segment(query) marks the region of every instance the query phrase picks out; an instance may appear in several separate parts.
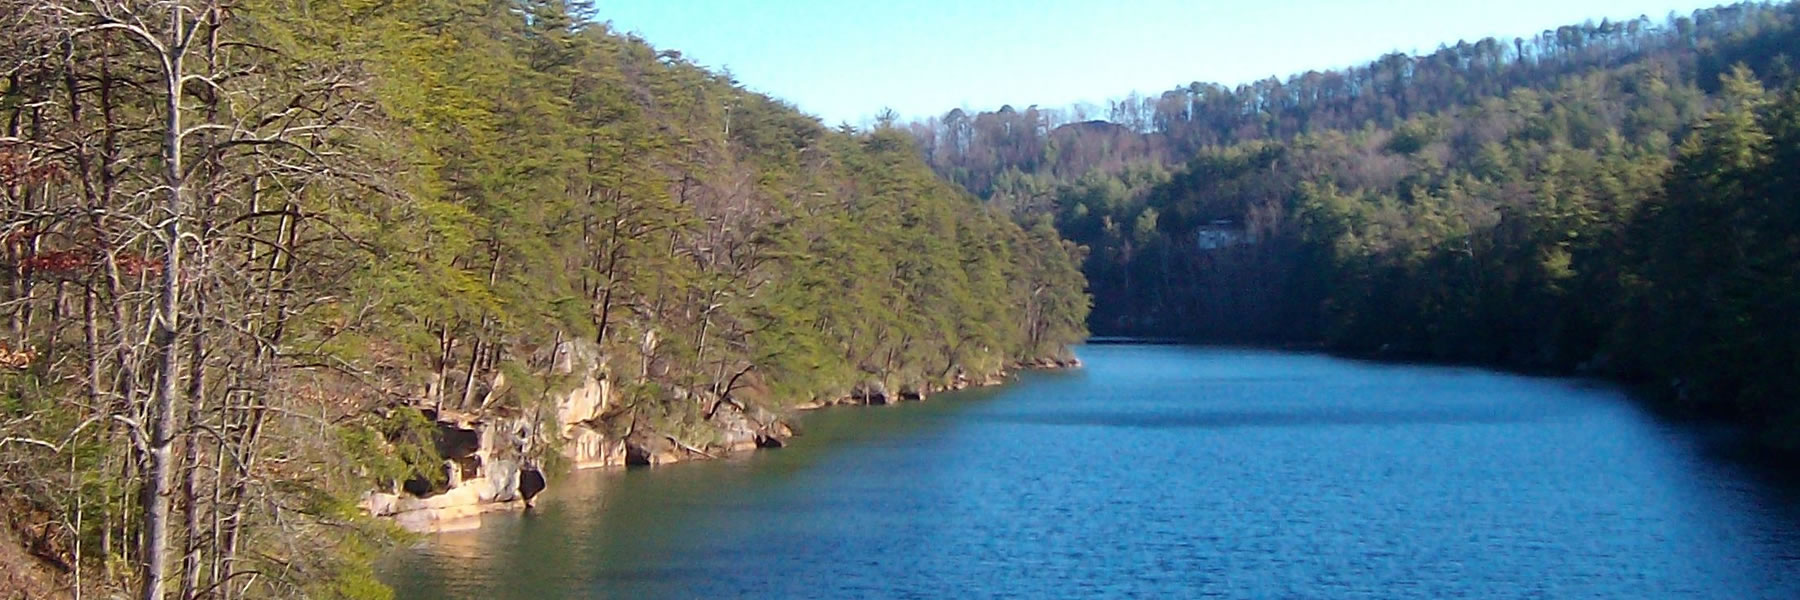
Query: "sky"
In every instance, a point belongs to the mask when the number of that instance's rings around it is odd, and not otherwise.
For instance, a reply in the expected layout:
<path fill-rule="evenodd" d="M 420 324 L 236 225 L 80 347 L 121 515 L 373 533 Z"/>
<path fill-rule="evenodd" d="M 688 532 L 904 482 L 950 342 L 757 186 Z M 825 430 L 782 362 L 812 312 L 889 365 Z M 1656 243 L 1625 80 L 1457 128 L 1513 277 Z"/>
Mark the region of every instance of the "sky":
<path fill-rule="evenodd" d="M 1441 44 L 1493 36 L 1508 40 L 1567 24 L 1647 15 L 1660 24 L 1671 11 L 1683 13 L 1719 3 L 1668 0 L 677 0 L 596 0 L 597 18 L 715 70 L 728 69 L 745 87 L 785 100 L 831 124 L 864 124 L 885 107 L 908 119 L 941 114 L 953 108 L 989 110 L 1005 104 L 1051 108 L 1123 97 L 1132 91 L 1153 94 L 1195 81 L 1235 85 L 1260 79 L 1364 63 L 1392 51 L 1431 52 Z"/>

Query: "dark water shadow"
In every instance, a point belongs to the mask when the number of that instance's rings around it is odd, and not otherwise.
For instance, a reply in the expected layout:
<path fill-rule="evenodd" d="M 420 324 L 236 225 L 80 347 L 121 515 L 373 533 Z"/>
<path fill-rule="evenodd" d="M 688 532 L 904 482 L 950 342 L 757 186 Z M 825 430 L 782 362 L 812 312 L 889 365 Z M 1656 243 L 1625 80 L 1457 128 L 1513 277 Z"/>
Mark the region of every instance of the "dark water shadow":
<path fill-rule="evenodd" d="M 1756 484 L 1754 489 L 1765 506 L 1777 507 L 1794 525 L 1795 531 L 1800 531 L 1800 458 L 1792 455 L 1770 452 L 1760 444 L 1743 441 L 1742 434 L 1727 427 L 1715 426 L 1696 431 L 1700 427 L 1691 427 L 1685 434 L 1699 437 L 1699 451 L 1703 459 L 1736 472 Z"/>

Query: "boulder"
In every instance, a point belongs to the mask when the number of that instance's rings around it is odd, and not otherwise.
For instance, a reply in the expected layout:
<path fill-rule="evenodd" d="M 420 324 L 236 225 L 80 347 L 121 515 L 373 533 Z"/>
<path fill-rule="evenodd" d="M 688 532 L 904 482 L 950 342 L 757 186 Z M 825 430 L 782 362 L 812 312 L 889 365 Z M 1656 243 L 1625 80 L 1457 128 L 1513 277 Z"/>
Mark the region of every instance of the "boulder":
<path fill-rule="evenodd" d="M 477 501 L 482 503 L 509 502 L 520 499 L 519 489 L 522 467 L 515 459 L 498 459 L 493 462 L 485 477 L 468 483 L 466 487 L 473 487 L 477 492 Z"/>
<path fill-rule="evenodd" d="M 547 487 L 547 481 L 541 469 L 534 466 L 521 470 L 519 481 L 519 495 L 529 505 L 532 499 Z"/>

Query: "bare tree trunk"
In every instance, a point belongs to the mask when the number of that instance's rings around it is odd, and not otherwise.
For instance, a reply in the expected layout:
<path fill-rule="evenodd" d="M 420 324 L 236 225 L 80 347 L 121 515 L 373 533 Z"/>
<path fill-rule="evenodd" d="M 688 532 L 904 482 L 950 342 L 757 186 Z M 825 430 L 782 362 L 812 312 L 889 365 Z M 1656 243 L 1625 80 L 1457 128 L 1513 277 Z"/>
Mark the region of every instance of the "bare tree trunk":
<path fill-rule="evenodd" d="M 182 454 L 179 461 L 182 528 L 184 537 L 181 581 L 178 597 L 184 600 L 192 598 L 198 586 L 200 570 L 199 564 L 201 544 L 198 495 L 196 489 L 200 459 L 197 438 L 189 435 L 182 445 Z M 189 372 L 187 423 L 199 423 L 203 417 L 204 379 L 201 372 L 204 335 L 200 327 L 194 327 L 189 343 Z M 196 302 L 197 314 L 204 314 L 204 302 Z"/>
<path fill-rule="evenodd" d="M 191 600 L 200 589 L 202 572 L 201 555 L 206 540 L 201 527 L 201 498 L 196 487 L 204 458 L 200 450 L 200 438 L 190 435 L 182 445 L 181 484 L 184 550 L 179 596 L 183 600 Z M 207 334 L 208 294 L 217 292 L 206 278 L 196 283 L 192 296 L 196 321 L 190 324 L 188 402 L 187 421 L 191 428 L 205 419 L 207 391 L 205 372 L 209 339 Z M 217 154 L 207 153 L 203 161 L 206 179 L 200 191 L 202 197 L 198 229 L 199 243 L 196 270 L 203 274 L 210 271 L 213 251 L 210 241 L 214 224 L 213 218 L 218 208 L 222 170 Z M 219 12 L 211 9 L 205 19 L 206 37 L 205 44 L 206 76 L 211 77 L 218 75 Z M 207 125 L 219 124 L 219 95 L 216 90 L 207 90 L 205 117 Z M 211 130 L 202 133 L 202 147 L 211 147 L 214 140 Z M 208 509 L 216 511 L 216 502 L 209 505 Z"/>
<path fill-rule="evenodd" d="M 449 366 L 452 360 L 452 353 L 455 341 L 449 332 L 448 324 L 439 327 L 438 335 L 439 341 L 439 352 L 433 364 L 434 372 L 428 390 L 429 401 L 437 412 L 441 413 L 443 408 L 443 402 L 446 392 Z"/>
<path fill-rule="evenodd" d="M 164 51 L 163 70 L 166 96 L 163 151 L 165 188 L 161 232 L 164 254 L 161 288 L 154 325 L 154 349 L 157 368 L 147 419 L 149 423 L 148 470 L 143 490 L 143 541 L 140 600 L 163 600 L 165 593 L 168 560 L 170 496 L 174 472 L 172 452 L 176 428 L 175 405 L 180 394 L 180 350 L 177 340 L 180 325 L 182 252 L 186 206 L 185 201 L 182 143 L 182 107 L 186 30 L 184 3 L 178 2 L 169 8 L 170 45 Z"/>
<path fill-rule="evenodd" d="M 463 393 L 456 408 L 460 410 L 467 410 L 470 406 L 474 396 L 476 377 L 485 342 L 478 339 L 471 346 L 467 370 L 465 377 Z"/>
<path fill-rule="evenodd" d="M 608 262 L 606 267 L 604 296 L 601 300 L 600 313 L 597 326 L 595 344 L 603 344 L 608 333 L 616 283 L 618 264 L 621 252 L 619 245 L 619 230 L 621 218 L 615 216 L 611 221 L 607 250 L 608 254 Z"/>

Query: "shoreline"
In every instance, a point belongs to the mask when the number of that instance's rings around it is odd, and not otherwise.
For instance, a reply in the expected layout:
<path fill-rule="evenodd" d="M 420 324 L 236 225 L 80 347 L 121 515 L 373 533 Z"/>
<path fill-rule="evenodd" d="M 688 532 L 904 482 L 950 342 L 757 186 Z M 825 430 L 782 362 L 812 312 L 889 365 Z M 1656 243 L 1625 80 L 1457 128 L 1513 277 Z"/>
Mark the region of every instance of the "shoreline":
<path fill-rule="evenodd" d="M 1574 365 L 1563 363 L 1525 364 L 1515 362 L 1432 356 L 1427 353 L 1392 347 L 1369 349 L 1332 345 L 1324 342 L 1264 342 L 1221 340 L 1193 337 L 1154 338 L 1115 335 L 1091 337 L 1085 344 L 1102 345 L 1151 345 L 1238 348 L 1315 354 L 1343 360 L 1380 364 L 1479 369 L 1516 376 L 1585 380 L 1616 386 L 1630 397 L 1633 402 L 1659 419 L 1677 424 L 1728 427 L 1735 431 L 1728 445 L 1739 451 L 1747 449 L 1774 453 L 1759 460 L 1790 467 L 1800 464 L 1800 446 L 1784 446 L 1760 436 L 1754 423 L 1741 416 L 1711 412 L 1679 404 L 1681 391 L 1671 383 L 1661 383 L 1611 369 L 1604 359 L 1590 359 Z"/>
<path fill-rule="evenodd" d="M 607 439 L 584 427 L 568 440 L 586 459 L 568 455 L 570 448 L 563 449 L 567 472 L 613 469 L 654 468 L 684 463 L 728 459 L 767 449 L 782 449 L 796 434 L 787 421 L 792 415 L 841 406 L 890 406 L 927 401 L 931 395 L 980 388 L 997 387 L 1015 383 L 1019 373 L 1030 371 L 1061 371 L 1081 369 L 1085 364 L 1071 355 L 1067 358 L 1043 358 L 1014 363 L 998 373 L 977 379 L 960 378 L 948 386 L 936 386 L 922 390 L 906 389 L 891 393 L 881 389 L 859 389 L 830 401 L 814 401 L 788 407 L 792 413 L 758 427 L 768 432 L 717 448 L 696 448 L 663 433 L 631 433 L 620 439 Z M 490 513 L 526 510 L 532 506 L 532 498 L 549 484 L 542 480 L 542 487 L 525 494 L 517 493 L 520 471 L 511 471 L 512 481 L 485 475 L 468 479 L 453 478 L 445 491 L 425 497 L 371 491 L 360 503 L 367 513 L 415 534 L 431 535 L 480 529 L 482 516 Z M 470 424 L 486 448 L 488 431 L 477 424 Z M 570 436 L 576 424 L 563 424 L 565 437 Z M 582 437 L 582 433 L 603 438 L 594 443 Z"/>

